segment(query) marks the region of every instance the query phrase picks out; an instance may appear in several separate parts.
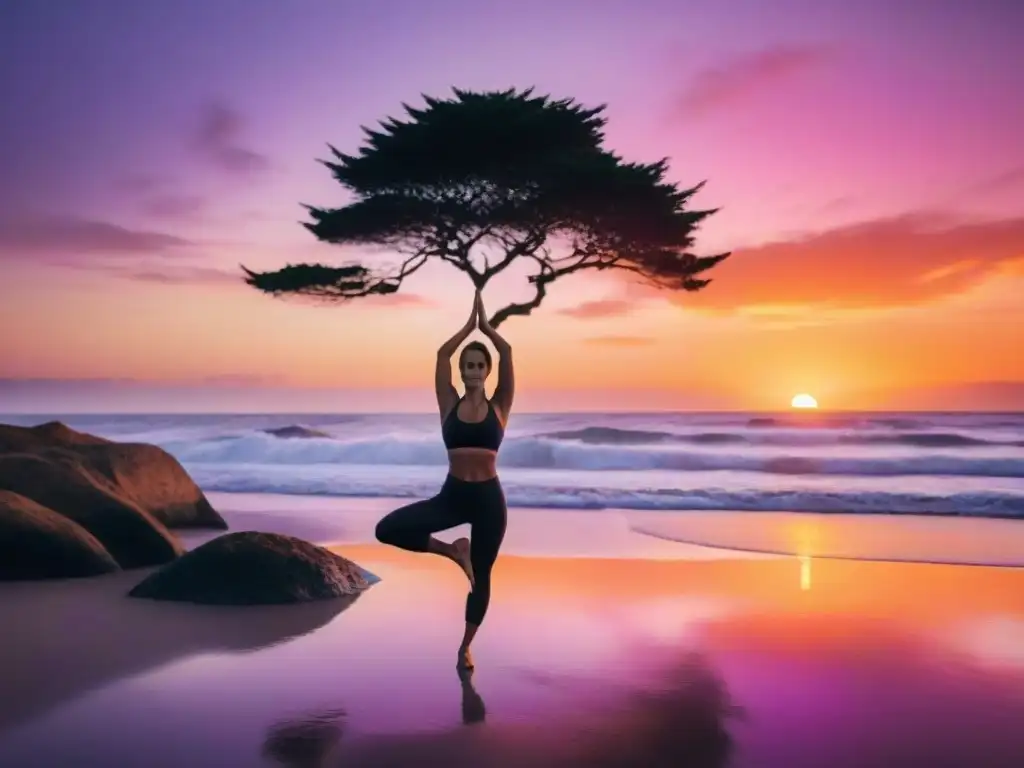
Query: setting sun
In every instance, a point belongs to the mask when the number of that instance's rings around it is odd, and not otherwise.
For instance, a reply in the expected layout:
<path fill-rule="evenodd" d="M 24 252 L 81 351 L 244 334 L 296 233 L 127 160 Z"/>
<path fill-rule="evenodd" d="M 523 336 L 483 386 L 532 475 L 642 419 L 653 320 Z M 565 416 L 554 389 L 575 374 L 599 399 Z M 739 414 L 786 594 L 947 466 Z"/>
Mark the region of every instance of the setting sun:
<path fill-rule="evenodd" d="M 794 408 L 800 408 L 805 409 L 809 408 L 813 409 L 818 407 L 817 400 L 812 396 L 805 393 L 794 395 L 791 401 L 791 406 Z"/>

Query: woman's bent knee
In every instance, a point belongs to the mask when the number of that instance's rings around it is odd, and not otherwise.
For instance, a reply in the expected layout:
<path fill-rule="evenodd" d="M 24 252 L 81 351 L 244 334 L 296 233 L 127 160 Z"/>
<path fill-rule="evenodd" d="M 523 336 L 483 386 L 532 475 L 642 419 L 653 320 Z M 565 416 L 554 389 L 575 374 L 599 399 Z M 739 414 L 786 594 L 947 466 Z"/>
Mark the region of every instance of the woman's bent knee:
<path fill-rule="evenodd" d="M 402 524 L 401 520 L 397 521 L 388 516 L 379 521 L 375 530 L 376 539 L 381 543 L 410 551 L 419 552 L 427 551 L 430 539 L 430 535 L 421 529 Z"/>

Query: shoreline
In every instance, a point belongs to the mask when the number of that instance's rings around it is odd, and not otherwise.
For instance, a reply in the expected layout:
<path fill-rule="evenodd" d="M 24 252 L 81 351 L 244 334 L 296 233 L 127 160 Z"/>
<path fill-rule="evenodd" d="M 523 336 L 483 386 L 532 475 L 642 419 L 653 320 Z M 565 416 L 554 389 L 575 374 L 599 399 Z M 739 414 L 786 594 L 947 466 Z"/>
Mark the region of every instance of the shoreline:
<path fill-rule="evenodd" d="M 871 517 L 949 518 L 979 520 L 1018 520 L 1024 523 L 1024 514 L 970 513 L 951 511 L 920 511 L 906 512 L 886 510 L 868 511 L 841 510 L 837 511 L 814 509 L 756 509 L 693 507 L 651 507 L 593 506 L 558 506 L 544 503 L 528 504 L 519 503 L 508 508 L 514 509 L 576 512 L 605 512 L 651 514 L 663 513 L 668 514 L 701 513 L 748 514 L 752 515 L 763 514 L 823 515 L 839 517 Z M 230 496 L 276 496 L 335 501 L 394 501 L 397 507 L 424 498 L 416 495 L 400 496 L 389 494 L 370 495 L 348 494 L 210 490 L 203 490 L 209 495 Z M 899 480 L 898 476 L 892 476 L 892 480 Z"/>
<path fill-rule="evenodd" d="M 1024 567 L 1024 526 L 1010 519 L 860 514 L 725 511 L 653 512 L 624 509 L 584 510 L 553 508 L 509 507 L 508 529 L 500 556 L 512 554 L 566 558 L 612 556 L 626 558 L 680 560 L 802 558 L 892 562 L 925 562 L 953 565 Z M 382 497 L 316 497 L 292 495 L 210 493 L 208 499 L 227 519 L 232 530 L 266 530 L 277 533 L 289 533 L 323 545 L 341 546 L 375 543 L 374 528 L 376 521 L 390 510 L 407 503 L 411 499 Z M 180 531 L 181 537 L 190 547 L 213 536 L 208 532 Z M 441 534 L 442 539 L 469 534 L 469 526 L 460 526 Z"/>

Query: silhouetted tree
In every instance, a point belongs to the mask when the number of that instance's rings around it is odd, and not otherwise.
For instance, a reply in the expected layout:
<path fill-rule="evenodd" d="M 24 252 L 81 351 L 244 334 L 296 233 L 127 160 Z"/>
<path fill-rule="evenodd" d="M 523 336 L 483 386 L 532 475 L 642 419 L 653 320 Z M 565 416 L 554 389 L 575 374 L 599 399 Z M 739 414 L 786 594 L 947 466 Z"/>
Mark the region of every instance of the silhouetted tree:
<path fill-rule="evenodd" d="M 432 259 L 441 260 L 466 273 L 479 288 L 518 259 L 532 261 L 535 268 L 529 279 L 536 291 L 530 301 L 501 308 L 490 321 L 495 328 L 511 315 L 527 315 L 542 303 L 548 285 L 560 277 L 585 270 L 621 269 L 663 289 L 698 291 L 710 281 L 701 276 L 729 254 L 699 257 L 690 252 L 697 225 L 715 210 L 687 210 L 689 199 L 704 183 L 684 190 L 666 180 L 667 159 L 648 164 L 628 163 L 603 147 L 604 106 L 584 108 L 571 99 L 555 100 L 526 91 L 473 92 L 455 89 L 452 100 L 425 97 L 426 108 L 404 106 L 408 119 L 385 118 L 376 130 L 364 128 L 366 141 L 354 156 L 329 147 L 335 159 L 323 162 L 355 200 L 336 210 L 306 206 L 313 220 L 304 224 L 320 241 L 351 246 L 381 246 L 405 257 L 401 264 L 374 270 L 362 265 L 292 264 L 272 272 L 245 271 L 247 284 L 274 295 L 292 294 L 337 300 L 397 292 L 403 281 Z"/>

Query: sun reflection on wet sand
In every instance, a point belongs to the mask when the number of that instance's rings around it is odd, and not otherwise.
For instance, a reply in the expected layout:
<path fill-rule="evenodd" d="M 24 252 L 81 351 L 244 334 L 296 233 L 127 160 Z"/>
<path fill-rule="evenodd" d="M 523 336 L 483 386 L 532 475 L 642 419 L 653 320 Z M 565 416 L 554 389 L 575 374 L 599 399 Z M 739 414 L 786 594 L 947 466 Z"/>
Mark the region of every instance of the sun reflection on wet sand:
<path fill-rule="evenodd" d="M 806 555 L 802 555 L 798 557 L 800 565 L 800 590 L 807 591 L 811 589 L 812 577 L 812 558 Z"/>

